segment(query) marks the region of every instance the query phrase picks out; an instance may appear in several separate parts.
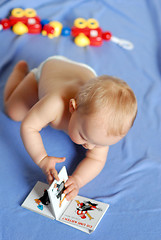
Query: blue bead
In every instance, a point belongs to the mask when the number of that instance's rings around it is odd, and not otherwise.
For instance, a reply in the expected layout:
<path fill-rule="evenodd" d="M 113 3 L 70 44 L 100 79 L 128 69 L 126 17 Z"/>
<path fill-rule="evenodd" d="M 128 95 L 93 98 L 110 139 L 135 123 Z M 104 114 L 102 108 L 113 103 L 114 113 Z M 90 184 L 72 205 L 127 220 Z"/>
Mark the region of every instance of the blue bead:
<path fill-rule="evenodd" d="M 41 23 L 42 27 L 50 22 L 50 21 L 46 19 L 42 19 L 44 20 L 41 20 Z"/>
<path fill-rule="evenodd" d="M 71 32 L 71 29 L 68 27 L 64 27 L 62 30 L 61 35 L 64 36 L 69 36 Z"/>

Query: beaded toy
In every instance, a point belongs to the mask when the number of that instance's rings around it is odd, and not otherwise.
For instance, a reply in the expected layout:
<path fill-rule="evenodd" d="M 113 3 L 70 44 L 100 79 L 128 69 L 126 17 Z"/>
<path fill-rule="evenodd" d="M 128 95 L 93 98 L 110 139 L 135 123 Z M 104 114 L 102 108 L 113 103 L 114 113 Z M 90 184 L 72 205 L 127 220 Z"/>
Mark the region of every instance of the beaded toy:
<path fill-rule="evenodd" d="M 76 45 L 80 47 L 91 46 L 101 46 L 104 41 L 111 41 L 117 44 L 123 48 L 129 50 L 133 49 L 133 44 L 126 40 L 118 38 L 112 35 L 112 33 L 108 31 L 104 31 L 100 28 L 97 20 L 92 18 L 86 20 L 83 18 L 76 18 L 72 27 L 63 27 L 62 23 L 57 21 L 41 20 L 34 9 L 30 8 L 25 9 L 19 8 L 14 8 L 11 12 L 9 18 L 2 19 L 0 22 L 0 30 L 5 30 L 11 28 L 14 33 L 18 35 L 22 35 L 27 33 L 32 34 L 40 34 L 40 33 L 44 36 L 51 38 L 57 37 L 61 35 L 64 36 L 72 36 Z"/>

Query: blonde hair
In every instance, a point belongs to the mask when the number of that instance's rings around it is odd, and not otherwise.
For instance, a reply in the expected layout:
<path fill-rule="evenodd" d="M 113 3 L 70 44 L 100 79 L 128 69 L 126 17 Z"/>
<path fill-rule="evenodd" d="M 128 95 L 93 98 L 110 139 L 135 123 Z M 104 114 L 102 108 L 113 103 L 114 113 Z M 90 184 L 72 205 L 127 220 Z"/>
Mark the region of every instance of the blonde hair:
<path fill-rule="evenodd" d="M 118 136 L 125 135 L 132 126 L 136 116 L 137 112 L 137 103 L 136 98 L 132 90 L 126 82 L 117 78 L 105 75 L 97 77 L 88 81 L 85 85 L 82 86 L 76 97 L 77 109 L 80 113 L 87 115 L 88 114 L 92 114 L 97 112 L 101 113 L 103 109 L 106 122 L 108 126 L 108 130 L 107 134 L 109 135 Z"/>

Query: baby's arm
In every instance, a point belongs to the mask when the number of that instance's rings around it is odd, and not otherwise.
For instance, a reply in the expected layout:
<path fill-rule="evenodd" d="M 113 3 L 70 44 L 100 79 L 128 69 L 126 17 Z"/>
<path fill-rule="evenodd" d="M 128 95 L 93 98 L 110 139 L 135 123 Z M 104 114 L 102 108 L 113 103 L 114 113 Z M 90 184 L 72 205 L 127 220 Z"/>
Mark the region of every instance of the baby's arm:
<path fill-rule="evenodd" d="M 104 147 L 98 147 L 100 148 L 95 147 L 94 149 L 90 150 L 88 150 L 85 158 L 81 161 L 72 175 L 66 183 L 65 186 L 66 188 L 65 193 L 69 195 L 67 195 L 67 200 L 73 199 L 78 193 L 79 189 L 80 188 L 89 182 L 93 179 L 100 173 L 104 166 L 106 161 L 109 148 L 108 146 Z"/>
<path fill-rule="evenodd" d="M 57 171 L 55 169 L 55 165 L 57 162 L 61 162 L 65 160 L 65 158 L 63 158 L 49 157 L 44 147 L 40 133 L 41 129 L 47 125 L 52 121 L 56 121 L 60 114 L 60 112 L 62 108 L 60 98 L 59 100 L 57 96 L 47 95 L 34 105 L 25 118 L 22 122 L 21 127 L 21 136 L 25 147 L 31 157 L 36 164 L 41 167 L 44 172 L 47 176 L 49 182 L 52 182 L 53 178 L 53 174 L 58 181 Z"/>

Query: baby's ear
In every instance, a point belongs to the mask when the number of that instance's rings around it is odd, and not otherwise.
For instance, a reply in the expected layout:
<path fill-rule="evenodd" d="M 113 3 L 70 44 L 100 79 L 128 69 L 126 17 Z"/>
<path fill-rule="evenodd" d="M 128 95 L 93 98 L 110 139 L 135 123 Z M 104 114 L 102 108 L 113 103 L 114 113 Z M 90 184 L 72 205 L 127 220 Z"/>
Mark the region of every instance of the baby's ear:
<path fill-rule="evenodd" d="M 77 104 L 75 99 L 70 99 L 69 104 L 69 112 L 72 113 L 77 109 Z"/>

